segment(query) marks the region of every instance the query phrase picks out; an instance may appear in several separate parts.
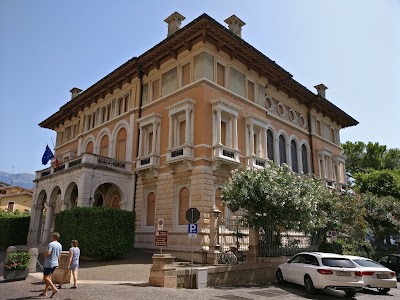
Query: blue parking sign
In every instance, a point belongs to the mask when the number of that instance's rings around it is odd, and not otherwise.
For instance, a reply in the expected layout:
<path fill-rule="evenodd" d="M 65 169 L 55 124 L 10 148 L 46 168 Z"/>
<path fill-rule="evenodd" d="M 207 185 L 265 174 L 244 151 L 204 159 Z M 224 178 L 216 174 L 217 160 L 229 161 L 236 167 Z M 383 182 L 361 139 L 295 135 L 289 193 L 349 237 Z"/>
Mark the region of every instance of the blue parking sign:
<path fill-rule="evenodd" d="M 188 224 L 188 234 L 197 234 L 198 232 L 198 224 L 196 224 L 190 223 L 192 224 Z"/>

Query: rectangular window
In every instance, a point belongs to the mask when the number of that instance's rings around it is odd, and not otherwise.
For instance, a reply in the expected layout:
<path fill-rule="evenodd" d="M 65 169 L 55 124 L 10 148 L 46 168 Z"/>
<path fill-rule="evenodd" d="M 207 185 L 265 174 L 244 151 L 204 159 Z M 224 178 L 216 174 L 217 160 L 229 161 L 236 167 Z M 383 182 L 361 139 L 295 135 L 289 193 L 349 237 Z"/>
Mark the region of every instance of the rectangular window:
<path fill-rule="evenodd" d="M 204 52 L 202 52 L 194 57 L 194 80 L 197 80 L 202 78 L 206 78 L 212 81 L 214 80 L 214 57 L 208 53 Z"/>
<path fill-rule="evenodd" d="M 162 74 L 162 96 L 169 94 L 177 90 L 178 86 L 177 75 L 177 69 L 175 68 L 172 69 Z"/>
<path fill-rule="evenodd" d="M 221 143 L 226 146 L 226 141 L 227 125 L 226 123 L 222 121 L 221 124 Z"/>
<path fill-rule="evenodd" d="M 153 141 L 153 132 L 149 132 L 148 137 L 146 153 L 145 155 L 150 155 L 152 153 Z"/>
<path fill-rule="evenodd" d="M 186 122 L 185 120 L 180 122 L 179 123 L 179 144 L 180 146 L 185 144 L 185 138 L 186 126 Z"/>
<path fill-rule="evenodd" d="M 317 120 L 316 125 L 316 131 L 317 135 L 321 135 L 321 121 Z"/>
<path fill-rule="evenodd" d="M 222 85 L 220 86 L 225 86 L 225 67 L 222 65 L 218 63 L 217 64 L 217 84 Z"/>
<path fill-rule="evenodd" d="M 145 105 L 149 103 L 149 92 L 148 85 L 149 87 L 148 83 L 147 83 L 143 85 L 142 90 L 142 105 Z"/>
<path fill-rule="evenodd" d="M 266 103 L 265 102 L 266 94 L 265 90 L 266 90 L 264 86 L 260 84 L 258 84 L 258 101 L 257 103 L 262 106 L 265 107 Z"/>
<path fill-rule="evenodd" d="M 181 86 L 183 87 L 189 84 L 190 82 L 190 63 L 187 64 L 183 66 L 182 65 L 181 72 Z"/>
<path fill-rule="evenodd" d="M 335 130 L 332 128 L 331 128 L 330 141 L 334 143 L 335 143 Z"/>
<path fill-rule="evenodd" d="M 107 107 L 107 114 L 106 121 L 109 121 L 111 116 L 111 104 L 108 104 Z"/>
<path fill-rule="evenodd" d="M 247 95 L 248 93 L 248 98 L 249 100 L 254 102 L 255 99 L 254 94 L 254 83 L 250 81 L 248 81 L 247 90 L 248 88 Z"/>
<path fill-rule="evenodd" d="M 160 90 L 159 84 L 160 82 L 159 80 L 155 80 L 152 84 L 152 99 L 153 101 L 159 98 L 160 96 L 159 92 Z"/>
<path fill-rule="evenodd" d="M 243 97 L 245 97 L 245 75 L 237 70 L 233 68 L 230 68 L 230 72 L 229 89 L 235 93 Z"/>
<path fill-rule="evenodd" d="M 13 212 L 14 210 L 15 202 L 8 202 L 8 206 L 7 211 L 9 212 Z"/>

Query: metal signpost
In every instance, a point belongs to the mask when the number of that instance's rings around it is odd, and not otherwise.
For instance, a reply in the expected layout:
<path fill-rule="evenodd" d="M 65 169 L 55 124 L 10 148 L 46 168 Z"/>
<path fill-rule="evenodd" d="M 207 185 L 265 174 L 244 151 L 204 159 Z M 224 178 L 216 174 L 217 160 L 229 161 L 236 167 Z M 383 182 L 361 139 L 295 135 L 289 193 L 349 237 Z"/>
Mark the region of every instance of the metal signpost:
<path fill-rule="evenodd" d="M 196 208 L 189 208 L 186 213 L 186 217 L 187 221 L 191 224 L 188 224 L 188 236 L 191 240 L 191 270 L 190 274 L 191 288 L 193 288 L 193 239 L 198 237 L 197 236 L 198 230 L 198 226 L 197 222 L 200 218 L 200 213 L 198 209 Z"/>

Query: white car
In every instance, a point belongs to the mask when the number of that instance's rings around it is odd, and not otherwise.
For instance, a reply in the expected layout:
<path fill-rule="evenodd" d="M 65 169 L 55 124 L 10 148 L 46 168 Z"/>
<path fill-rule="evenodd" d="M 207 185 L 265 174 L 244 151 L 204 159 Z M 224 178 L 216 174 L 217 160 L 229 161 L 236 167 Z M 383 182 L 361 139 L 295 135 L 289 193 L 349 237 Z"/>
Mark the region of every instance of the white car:
<path fill-rule="evenodd" d="M 380 264 L 379 263 L 367 258 L 357 256 L 343 255 L 352 261 L 358 267 L 362 269 L 362 275 L 365 287 L 372 288 L 377 288 L 380 294 L 385 294 L 389 292 L 390 288 L 396 288 L 397 284 L 396 273 L 393 271 Z"/>
<path fill-rule="evenodd" d="M 286 281 L 303 285 L 308 294 L 316 294 L 319 289 L 332 289 L 343 290 L 349 296 L 354 296 L 358 291 L 362 290 L 364 283 L 362 279 L 362 273 L 351 260 L 342 256 L 337 254 L 316 252 L 304 252 L 296 255 L 285 263 L 279 265 L 276 274 L 277 283 L 283 283 Z"/>

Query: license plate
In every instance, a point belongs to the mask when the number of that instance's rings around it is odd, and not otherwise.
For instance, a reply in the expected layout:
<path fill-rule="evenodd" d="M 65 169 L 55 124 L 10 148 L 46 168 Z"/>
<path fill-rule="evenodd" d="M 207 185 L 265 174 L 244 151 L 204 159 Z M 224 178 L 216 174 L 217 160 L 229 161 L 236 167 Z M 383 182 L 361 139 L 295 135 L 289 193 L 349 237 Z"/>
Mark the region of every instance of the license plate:
<path fill-rule="evenodd" d="M 341 271 L 337 271 L 336 274 L 338 276 L 351 276 L 351 272 Z"/>
<path fill-rule="evenodd" d="M 389 275 L 387 274 L 377 274 L 377 278 L 380 279 L 389 279 Z"/>

